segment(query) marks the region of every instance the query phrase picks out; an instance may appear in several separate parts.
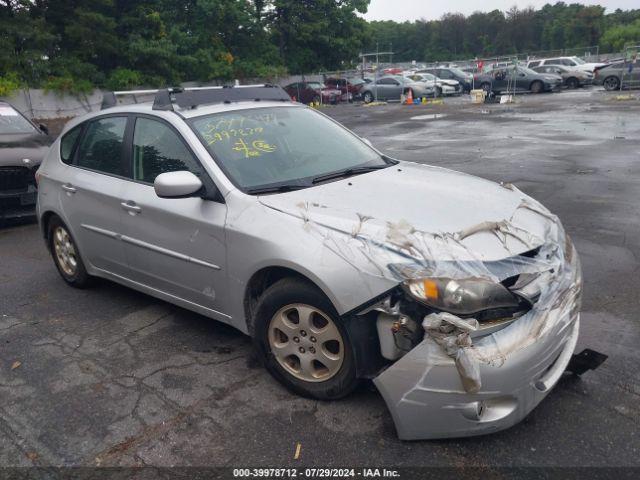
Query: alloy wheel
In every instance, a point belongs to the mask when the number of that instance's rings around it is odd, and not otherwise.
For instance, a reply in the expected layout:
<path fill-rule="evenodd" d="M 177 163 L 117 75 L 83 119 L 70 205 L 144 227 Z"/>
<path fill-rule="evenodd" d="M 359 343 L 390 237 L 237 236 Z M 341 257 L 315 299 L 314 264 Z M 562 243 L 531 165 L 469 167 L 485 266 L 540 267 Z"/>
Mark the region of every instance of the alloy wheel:
<path fill-rule="evenodd" d="M 76 273 L 78 265 L 77 254 L 72 240 L 69 234 L 65 228 L 59 226 L 55 228 L 53 235 L 53 245 L 58 265 L 66 275 L 72 277 Z"/>
<path fill-rule="evenodd" d="M 344 360 L 344 342 L 340 331 L 332 320 L 327 314 L 316 308 L 305 304 L 292 304 L 279 309 L 270 321 L 268 336 L 270 349 L 275 358 L 282 367 L 295 378 L 309 382 L 322 382 L 328 380 L 338 373 Z"/>

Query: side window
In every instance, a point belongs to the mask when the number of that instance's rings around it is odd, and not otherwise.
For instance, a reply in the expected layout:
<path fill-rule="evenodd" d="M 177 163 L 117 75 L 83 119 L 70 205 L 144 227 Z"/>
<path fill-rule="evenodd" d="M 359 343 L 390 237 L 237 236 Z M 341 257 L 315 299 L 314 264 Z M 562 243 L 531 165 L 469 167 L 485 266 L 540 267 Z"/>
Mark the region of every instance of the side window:
<path fill-rule="evenodd" d="M 149 183 L 153 183 L 159 174 L 174 171 L 189 171 L 200 176 L 202 171 L 199 163 L 187 148 L 181 138 L 169 127 L 162 122 L 140 117 L 136 119 L 133 140 L 133 180 Z"/>
<path fill-rule="evenodd" d="M 574 61 L 570 59 L 564 59 L 562 63 L 563 65 L 568 66 L 574 66 L 576 65 L 575 61 Z"/>
<path fill-rule="evenodd" d="M 72 155 L 76 144 L 82 129 L 82 125 L 77 126 L 68 132 L 61 138 L 60 145 L 60 157 L 63 163 L 70 164 L 72 159 Z"/>
<path fill-rule="evenodd" d="M 529 68 L 531 68 L 536 67 L 540 65 L 540 61 L 534 61 L 529 63 Z"/>
<path fill-rule="evenodd" d="M 561 61 L 557 59 L 550 59 L 552 60 L 548 60 L 544 63 L 547 65 L 557 65 L 561 64 Z"/>
<path fill-rule="evenodd" d="M 124 175 L 122 160 L 122 150 L 125 129 L 127 121 L 127 117 L 108 117 L 93 121 L 88 125 L 79 146 L 77 164 L 79 166 L 106 173 L 120 176 Z"/>

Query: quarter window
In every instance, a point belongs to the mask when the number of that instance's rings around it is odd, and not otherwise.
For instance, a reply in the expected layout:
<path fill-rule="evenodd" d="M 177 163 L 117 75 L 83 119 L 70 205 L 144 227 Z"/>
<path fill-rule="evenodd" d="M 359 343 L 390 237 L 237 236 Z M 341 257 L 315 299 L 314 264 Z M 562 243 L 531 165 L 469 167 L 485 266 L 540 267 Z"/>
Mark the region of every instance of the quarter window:
<path fill-rule="evenodd" d="M 63 163 L 69 164 L 71 163 L 72 157 L 73 152 L 79 136 L 81 132 L 81 126 L 77 126 L 62 137 L 60 144 L 60 156 Z"/>
<path fill-rule="evenodd" d="M 133 142 L 133 179 L 147 183 L 153 183 L 158 174 L 175 171 L 189 171 L 197 175 L 201 175 L 201 169 L 199 164 L 176 133 L 166 125 L 158 121 L 140 117 L 136 121 Z"/>
<path fill-rule="evenodd" d="M 124 133 L 127 121 L 127 117 L 108 117 L 91 122 L 88 126 L 79 146 L 78 155 L 78 166 L 87 168 L 101 172 L 120 176 L 124 175 L 122 157 Z"/>

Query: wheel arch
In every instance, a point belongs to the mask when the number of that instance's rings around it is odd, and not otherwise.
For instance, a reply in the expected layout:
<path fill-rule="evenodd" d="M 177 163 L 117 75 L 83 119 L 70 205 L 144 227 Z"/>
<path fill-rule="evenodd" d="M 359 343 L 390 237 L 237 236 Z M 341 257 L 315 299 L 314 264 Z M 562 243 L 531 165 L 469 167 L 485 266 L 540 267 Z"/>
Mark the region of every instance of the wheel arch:
<path fill-rule="evenodd" d="M 296 278 L 308 283 L 321 291 L 327 298 L 338 312 L 340 310 L 334 296 L 324 283 L 314 275 L 299 266 L 289 265 L 269 265 L 259 269 L 252 274 L 244 289 L 243 304 L 247 330 L 251 336 L 254 330 L 254 316 L 256 307 L 261 296 L 269 287 L 278 281 L 285 278 Z"/>

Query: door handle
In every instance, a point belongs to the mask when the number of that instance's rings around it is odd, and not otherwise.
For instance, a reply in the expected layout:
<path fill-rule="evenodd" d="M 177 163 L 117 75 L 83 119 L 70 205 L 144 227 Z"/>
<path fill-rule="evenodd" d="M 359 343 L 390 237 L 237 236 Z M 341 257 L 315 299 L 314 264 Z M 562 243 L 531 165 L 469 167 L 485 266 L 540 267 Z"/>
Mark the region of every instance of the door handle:
<path fill-rule="evenodd" d="M 132 215 L 135 215 L 141 212 L 142 209 L 133 202 L 132 201 L 129 201 L 125 202 L 121 202 L 121 204 L 122 208 Z"/>
<path fill-rule="evenodd" d="M 64 191 L 70 194 L 74 194 L 77 191 L 75 187 L 74 187 L 70 184 L 63 184 L 61 187 Z"/>

